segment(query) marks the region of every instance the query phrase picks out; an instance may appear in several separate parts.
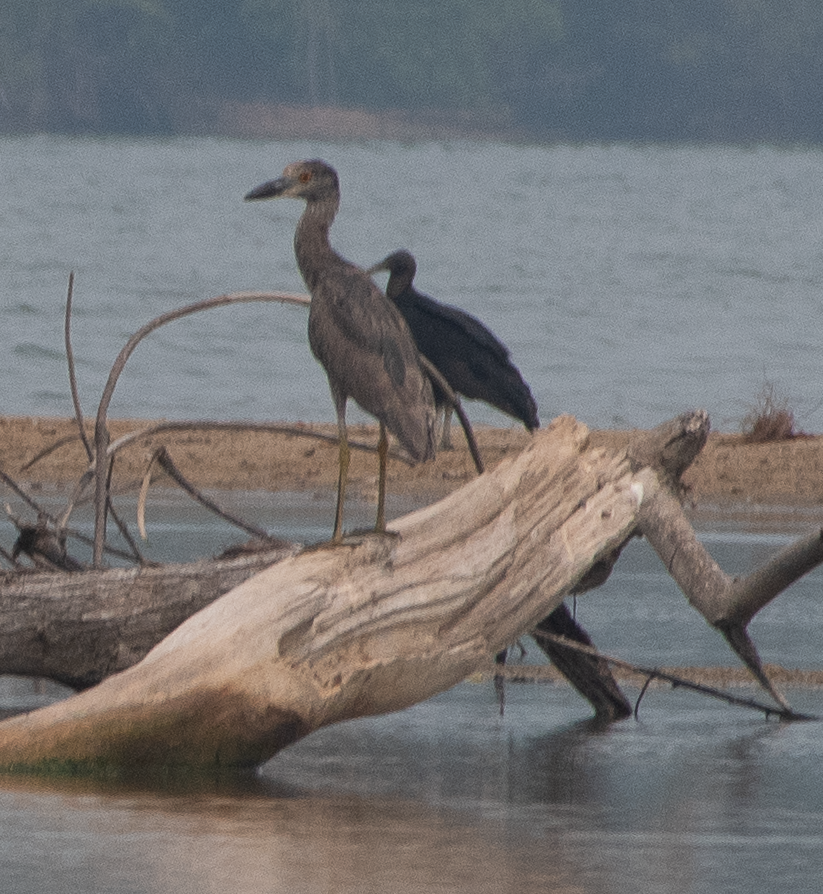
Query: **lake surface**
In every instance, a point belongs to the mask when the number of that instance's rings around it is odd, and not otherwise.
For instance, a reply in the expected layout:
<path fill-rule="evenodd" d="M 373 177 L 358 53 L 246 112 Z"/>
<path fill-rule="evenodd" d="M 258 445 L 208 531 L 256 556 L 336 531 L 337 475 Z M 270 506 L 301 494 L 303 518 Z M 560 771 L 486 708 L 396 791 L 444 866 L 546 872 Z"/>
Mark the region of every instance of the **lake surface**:
<path fill-rule="evenodd" d="M 418 255 L 420 288 L 478 315 L 503 338 L 533 389 L 544 419 L 569 411 L 593 426 L 650 426 L 693 406 L 709 409 L 716 427 L 735 431 L 767 381 L 790 400 L 802 428 L 821 430 L 819 329 L 821 325 L 823 154 L 813 150 L 666 148 L 611 146 L 516 147 L 484 143 L 274 143 L 219 140 L 114 141 L 36 137 L 1 140 L 5 195 L 0 207 L 4 413 L 71 414 L 63 347 L 63 306 L 69 269 L 77 271 L 73 335 L 83 407 L 93 414 L 111 363 L 129 335 L 157 314 L 205 297 L 243 289 L 303 290 L 290 246 L 300 204 L 286 201 L 245 205 L 242 194 L 298 157 L 323 156 L 340 170 L 344 200 L 332 240 L 346 256 L 367 265 L 402 245 Z M 502 718 L 491 685 L 468 682 L 407 711 L 325 729 L 281 753 L 251 779 L 109 785 L 79 780 L 0 779 L 0 879 L 9 894 L 249 892 L 566 892 L 691 894 L 817 890 L 823 867 L 823 726 L 818 722 L 787 726 L 681 691 L 650 689 L 636 719 L 603 729 L 590 724 L 588 706 L 565 686 L 509 684 Z M 117 389 L 112 415 L 180 418 L 332 420 L 332 406 L 324 376 L 307 349 L 305 310 L 277 305 L 251 305 L 201 314 L 158 331 L 137 349 Z M 631 543 L 605 587 L 576 601 L 576 613 L 602 650 L 645 664 L 735 664 L 720 640 L 686 603 L 644 542 Z M 816 571 L 761 613 L 751 627 L 764 660 L 802 668 L 823 668 L 823 577 Z M 740 520 L 703 506 L 696 520 L 702 539 L 727 571 L 742 574 L 821 520 L 818 510 L 764 511 Z M 154 493 L 148 509 L 149 553 L 160 559 L 204 554 L 241 538 L 177 496 Z M 245 494 L 228 497 L 252 519 L 302 541 L 327 537 L 333 496 Z M 7 679 L 0 686 L 0 708 L 32 708 L 64 694 L 54 686 Z M 821 692 L 801 689 L 787 693 L 795 708 L 823 715 Z M 473 420 L 506 425 L 504 416 L 472 404 Z M 373 507 L 351 503 L 350 524 L 371 520 Z M 526 663 L 541 660 L 528 639 Z"/>
<path fill-rule="evenodd" d="M 197 299 L 244 289 L 303 290 L 290 243 L 302 203 L 291 200 L 246 204 L 244 193 L 297 158 L 323 156 L 338 168 L 344 195 L 332 242 L 348 258 L 367 266 L 400 246 L 418 256 L 420 289 L 480 316 L 507 344 L 535 394 L 543 420 L 568 411 L 592 426 L 651 426 L 694 406 L 710 411 L 715 428 L 736 430 L 767 382 L 789 401 L 802 428 L 818 432 L 823 425 L 821 330 L 823 326 L 823 151 L 809 149 L 592 146 L 512 146 L 494 143 L 272 142 L 190 139 L 131 141 L 30 137 L 0 139 L 4 187 L 0 213 L 0 269 L 4 324 L 0 333 L 4 385 L 1 413 L 71 414 L 63 346 L 63 311 L 69 270 L 77 272 L 73 334 L 84 411 L 93 414 L 111 364 L 128 336 L 154 316 Z M 305 310 L 281 305 L 249 305 L 209 312 L 163 328 L 139 347 L 117 389 L 111 414 L 157 418 L 334 419 L 324 375 L 307 348 Z M 475 404 L 469 411 L 475 421 L 505 424 L 505 417 Z"/>

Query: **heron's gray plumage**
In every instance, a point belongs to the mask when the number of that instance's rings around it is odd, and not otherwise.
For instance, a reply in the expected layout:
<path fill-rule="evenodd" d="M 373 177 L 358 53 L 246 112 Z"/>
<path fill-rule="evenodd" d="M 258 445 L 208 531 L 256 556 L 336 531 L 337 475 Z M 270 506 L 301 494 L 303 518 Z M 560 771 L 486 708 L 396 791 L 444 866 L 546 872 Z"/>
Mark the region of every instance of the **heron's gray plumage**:
<path fill-rule="evenodd" d="M 247 200 L 284 196 L 305 199 L 306 207 L 296 228 L 294 244 L 298 266 L 312 297 L 309 313 L 308 333 L 311 350 L 325 369 L 335 403 L 342 441 L 345 437 L 345 405 L 349 396 L 381 422 L 399 441 L 414 461 L 425 461 L 434 456 L 434 403 L 431 386 L 421 367 L 419 353 L 404 318 L 363 269 L 344 259 L 330 247 L 329 230 L 339 208 L 340 192 L 336 171 L 323 161 L 313 160 L 288 164 L 280 178 L 265 183 L 248 193 Z"/>

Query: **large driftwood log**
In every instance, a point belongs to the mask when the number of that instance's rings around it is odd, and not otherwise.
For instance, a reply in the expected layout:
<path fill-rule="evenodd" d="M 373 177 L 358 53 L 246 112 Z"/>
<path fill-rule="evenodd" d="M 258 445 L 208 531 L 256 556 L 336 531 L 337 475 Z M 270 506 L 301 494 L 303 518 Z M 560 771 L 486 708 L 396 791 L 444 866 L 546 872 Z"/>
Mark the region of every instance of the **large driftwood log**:
<path fill-rule="evenodd" d="M 269 549 L 249 556 L 142 568 L 85 571 L 69 574 L 58 572 L 0 573 L 0 673 L 45 677 L 82 690 L 140 661 L 148 651 L 184 620 L 262 569 L 298 549 Z M 709 423 L 704 413 L 687 413 L 650 431 L 637 432 L 627 450 L 633 470 L 648 466 L 659 469 L 676 463 L 668 472 L 673 484 L 704 443 Z M 629 707 L 601 661 L 596 675 L 591 672 L 596 663 L 578 653 L 551 645 L 550 656 L 591 702 L 599 716 L 624 717 Z M 604 581 L 619 553 L 619 548 L 597 563 L 574 590 L 579 593 Z M 557 623 L 547 619 L 550 630 L 558 631 Z"/>
<path fill-rule="evenodd" d="M 586 428 L 565 416 L 537 435 L 526 450 L 437 504 L 395 521 L 391 535 L 366 536 L 285 559 L 243 583 L 186 621 L 133 667 L 64 702 L 0 723 L 0 766 L 10 769 L 131 767 L 149 764 L 200 766 L 253 766 L 314 729 L 343 719 L 399 709 L 444 690 L 490 662 L 493 655 L 548 615 L 599 560 L 612 554 L 635 529 L 643 491 L 653 472 L 633 472 L 626 456 L 589 448 Z"/>
<path fill-rule="evenodd" d="M 306 551 L 267 568 L 189 619 L 134 667 L 67 701 L 0 724 L 0 766 L 9 769 L 92 769 L 176 765 L 208 767 L 254 765 L 315 728 L 350 717 L 397 709 L 449 687 L 473 670 L 489 667 L 493 654 L 520 635 L 540 627 L 568 593 L 581 593 L 603 582 L 629 536 L 645 534 L 697 610 L 720 631 L 780 704 L 786 704 L 767 679 L 745 628 L 755 612 L 784 587 L 823 560 L 820 532 L 799 542 L 746 579 L 729 579 L 707 556 L 673 496 L 681 472 L 701 449 L 708 431 L 708 416 L 698 411 L 636 436 L 626 452 L 591 449 L 585 428 L 569 418 L 557 420 L 526 451 L 436 505 L 393 523 L 394 535 L 353 538 L 341 546 Z M 0 617 L 15 611 L 21 623 L 0 645 L 0 664 L 13 660 L 14 643 L 28 642 L 32 663 L 17 660 L 18 672 L 38 673 L 58 654 L 61 634 L 66 636 L 64 663 L 87 622 L 93 632 L 88 647 L 98 655 L 74 674 L 81 684 L 139 659 L 165 624 L 171 626 L 238 579 L 248 578 L 254 562 L 276 561 L 279 552 L 264 557 L 152 570 L 52 576 L 53 593 L 41 574 L 14 583 L 40 581 L 22 608 L 0 598 Z M 620 692 L 610 685 L 596 655 L 582 683 L 600 678 L 591 702 L 613 716 L 622 713 Z M 150 618 L 158 587 L 185 595 L 163 621 Z M 205 569 L 222 571 L 210 589 L 201 586 Z M 65 582 L 77 582 L 76 599 L 65 600 Z M 91 595 L 83 591 L 92 579 L 104 589 Z M 556 659 L 565 660 L 563 641 L 555 639 Z"/>

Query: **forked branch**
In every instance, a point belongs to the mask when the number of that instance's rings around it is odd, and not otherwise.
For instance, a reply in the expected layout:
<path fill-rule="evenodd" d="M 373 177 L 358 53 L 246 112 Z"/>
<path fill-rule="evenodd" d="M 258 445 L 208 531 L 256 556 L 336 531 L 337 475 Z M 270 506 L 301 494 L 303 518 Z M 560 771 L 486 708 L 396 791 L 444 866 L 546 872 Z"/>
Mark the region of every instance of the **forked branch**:
<path fill-rule="evenodd" d="M 639 519 L 639 527 L 693 607 L 713 626 L 718 630 L 764 688 L 786 710 L 790 710 L 788 703 L 768 678 L 747 628 L 754 615 L 788 586 L 823 561 L 823 537 L 820 530 L 796 542 L 771 560 L 763 567 L 744 577 L 733 578 L 723 571 L 699 541 L 693 528 L 684 515 L 679 503 L 666 488 L 656 483 L 646 493 Z"/>

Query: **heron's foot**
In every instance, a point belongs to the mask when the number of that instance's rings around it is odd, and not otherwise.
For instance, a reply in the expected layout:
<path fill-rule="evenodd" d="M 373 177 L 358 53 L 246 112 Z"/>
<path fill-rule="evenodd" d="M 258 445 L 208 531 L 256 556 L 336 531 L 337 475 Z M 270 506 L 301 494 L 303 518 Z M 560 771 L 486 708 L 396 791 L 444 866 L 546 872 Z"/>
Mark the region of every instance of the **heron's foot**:
<path fill-rule="evenodd" d="M 376 528 L 357 529 L 348 533 L 345 538 L 345 542 L 350 542 L 353 540 L 363 540 L 372 537 L 379 537 L 396 538 L 400 536 L 399 533 L 387 529 L 379 530 Z"/>
<path fill-rule="evenodd" d="M 390 541 L 401 536 L 398 532 L 388 530 L 380 532 L 370 529 L 358 529 L 346 532 L 337 540 L 333 539 L 307 548 L 309 550 L 315 550 L 335 548 L 339 546 L 351 547 L 355 547 L 370 540 L 374 542 L 383 541 Z"/>

